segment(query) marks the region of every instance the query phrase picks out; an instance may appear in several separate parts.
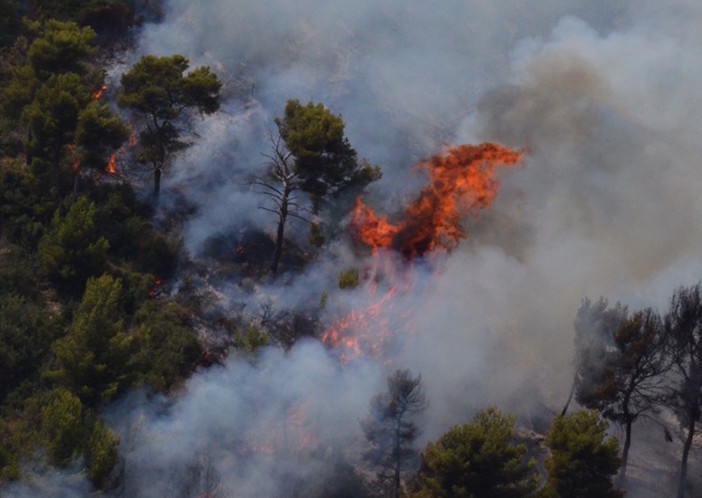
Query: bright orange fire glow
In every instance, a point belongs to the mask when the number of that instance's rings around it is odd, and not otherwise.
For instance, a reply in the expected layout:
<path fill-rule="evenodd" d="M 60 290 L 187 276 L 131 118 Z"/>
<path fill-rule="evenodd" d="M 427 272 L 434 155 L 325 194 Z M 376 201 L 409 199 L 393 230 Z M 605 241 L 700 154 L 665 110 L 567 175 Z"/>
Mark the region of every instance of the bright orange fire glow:
<path fill-rule="evenodd" d="M 413 270 L 405 263 L 395 261 L 389 253 L 376 253 L 371 260 L 371 267 L 364 271 L 364 289 L 363 305 L 340 316 L 335 316 L 322 335 L 322 342 L 334 350 L 342 364 L 346 364 L 354 358 L 363 357 L 381 358 L 393 345 L 400 330 L 406 333 L 410 327 L 407 321 L 407 312 L 399 305 L 403 297 L 415 290 Z"/>
<path fill-rule="evenodd" d="M 394 225 L 386 217 L 377 215 L 358 198 L 352 216 L 351 226 L 358 239 L 373 249 L 384 248 L 394 249 L 410 260 L 438 248 L 452 250 L 466 234 L 461 225 L 462 218 L 490 205 L 497 193 L 498 183 L 495 177 L 495 169 L 499 166 L 513 166 L 520 162 L 523 153 L 492 143 L 484 143 L 479 145 L 460 145 L 448 149 L 443 153 L 418 164 L 418 168 L 426 171 L 429 177 L 429 184 L 420 193 L 416 200 L 405 208 L 402 219 Z"/>
<path fill-rule="evenodd" d="M 494 173 L 498 166 L 514 166 L 521 161 L 522 153 L 489 142 L 479 145 L 461 145 L 449 148 L 441 154 L 418 164 L 417 168 L 427 172 L 429 183 L 412 203 L 406 206 L 399 222 L 391 223 L 386 217 L 377 215 L 358 198 L 349 224 L 357 239 L 372 249 L 374 270 L 370 276 L 365 275 L 367 298 L 364 304 L 340 317 L 335 317 L 322 335 L 323 342 L 336 351 L 342 364 L 358 356 L 382 357 L 395 342 L 399 334 L 411 333 L 410 309 L 412 301 L 423 298 L 415 287 L 414 259 L 437 249 L 450 251 L 467 235 L 461 224 L 463 218 L 489 206 L 495 198 L 499 185 Z M 407 261 L 402 262 L 390 257 L 393 251 L 401 254 Z M 375 282 L 383 282 L 384 293 L 378 293 L 378 286 Z"/>
<path fill-rule="evenodd" d="M 107 85 L 102 85 L 100 88 L 91 92 L 91 97 L 92 99 L 99 100 L 107 89 Z"/>
<path fill-rule="evenodd" d="M 110 157 L 107 164 L 105 171 L 109 174 L 113 175 L 116 174 L 116 153 L 112 153 Z"/>

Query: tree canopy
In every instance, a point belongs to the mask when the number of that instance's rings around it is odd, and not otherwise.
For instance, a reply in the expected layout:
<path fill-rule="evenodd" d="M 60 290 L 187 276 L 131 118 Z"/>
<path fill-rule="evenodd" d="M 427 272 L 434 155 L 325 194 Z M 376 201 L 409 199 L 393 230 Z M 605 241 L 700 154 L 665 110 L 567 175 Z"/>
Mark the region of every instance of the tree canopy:
<path fill-rule="evenodd" d="M 295 158 L 294 169 L 298 175 L 301 189 L 311 196 L 316 212 L 322 199 L 354 186 L 362 187 L 381 177 L 380 169 L 364 160 L 359 161 L 356 150 L 352 148 L 344 132 L 345 124 L 340 115 L 335 115 L 321 103 L 310 102 L 303 106 L 298 100 L 288 100 L 283 117 L 275 120 L 279 132 L 287 148 Z"/>
<path fill-rule="evenodd" d="M 88 280 L 84 295 L 66 335 L 54 343 L 53 347 L 59 367 L 51 373 L 51 377 L 66 385 L 84 401 L 89 404 L 109 400 L 131 383 L 133 373 L 126 368 L 130 356 L 132 339 L 124 330 L 120 306 L 122 282 L 108 275 L 104 275 L 98 278 L 92 278 Z"/>
<path fill-rule="evenodd" d="M 666 396 L 664 376 L 670 365 L 670 359 L 666 347 L 662 320 L 655 311 L 649 308 L 629 314 L 628 309 L 618 304 L 609 309 L 606 301 L 602 299 L 594 304 L 586 299 L 579 310 L 575 321 L 576 339 L 576 398 L 584 406 L 599 410 L 603 416 L 623 426 L 625 430 L 625 436 L 620 477 L 625 480 L 628 457 L 631 441 L 632 424 L 643 414 L 654 411 Z"/>
<path fill-rule="evenodd" d="M 173 153 L 188 146 L 181 138 L 180 123 L 186 110 L 195 110 L 209 115 L 219 109 L 221 84 L 217 76 L 204 66 L 198 67 L 186 74 L 189 67 L 189 60 L 180 54 L 175 55 L 158 57 L 150 55 L 143 56 L 130 70 L 122 75 L 121 82 L 122 87 L 118 100 L 119 105 L 135 112 L 141 117 L 141 131 L 139 135 L 141 148 L 140 160 L 151 165 L 154 173 L 154 197 L 159 196 L 161 175 L 165 165 Z"/>
<path fill-rule="evenodd" d="M 613 437 L 606 437 L 607 422 L 599 418 L 599 414 L 594 410 L 580 410 L 570 414 L 555 417 L 551 428 L 547 436 L 546 442 L 551 452 L 545 463 L 548 475 L 543 493 L 545 498 L 558 497 L 581 498 L 620 498 L 624 496 L 624 492 L 614 487 L 612 477 L 619 471 L 620 461 L 618 454 L 618 440 Z"/>
<path fill-rule="evenodd" d="M 489 498 L 517 498 L 533 496 L 539 484 L 539 477 L 535 470 L 535 461 L 525 459 L 526 446 L 514 442 L 513 431 L 515 416 L 505 415 L 492 406 L 476 414 L 471 422 L 453 427 L 439 438 L 436 442 L 430 442 L 420 456 L 420 467 L 410 496 L 416 498 L 470 498 L 474 497 Z"/>

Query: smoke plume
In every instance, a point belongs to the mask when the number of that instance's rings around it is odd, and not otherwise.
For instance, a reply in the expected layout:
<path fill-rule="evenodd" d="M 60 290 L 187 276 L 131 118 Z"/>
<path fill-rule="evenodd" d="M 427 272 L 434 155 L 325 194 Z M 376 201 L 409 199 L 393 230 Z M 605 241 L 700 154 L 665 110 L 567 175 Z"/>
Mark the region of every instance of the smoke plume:
<path fill-rule="evenodd" d="M 249 227 L 272 232 L 276 220 L 257 208 L 265 201 L 248 187 L 251 175 L 262 174 L 274 117 L 282 114 L 287 99 L 321 102 L 345 119 L 349 140 L 361 155 L 383 168 L 384 179 L 370 186 L 363 201 L 381 213 L 398 213 L 424 187 L 428 177 L 411 167 L 454 144 L 493 142 L 525 152 L 523 166 L 499 172 L 500 189 L 490 207 L 467 220 L 469 237 L 450 253 L 430 253 L 409 265 L 390 253 L 391 267 L 409 273 L 413 286 L 398 292 L 393 311 L 362 324 L 368 334 L 390 322 L 392 349 L 341 363 L 333 350 L 312 339 L 285 353 L 269 347 L 254 363 L 230 357 L 224 365 L 195 375 L 175 400 L 161 403 L 133 397 L 108 410 L 112 426 L 121 433 L 125 474 L 122 496 L 170 495 L 187 468 L 216 468 L 220 485 L 237 496 L 286 496 L 285 479 L 323 481 L 340 455 L 351 462 L 361 434 L 357 422 L 393 367 L 421 373 L 429 402 L 422 425 L 424 443 L 491 403 L 519 414 L 525 424 L 563 407 L 572 378 L 573 320 L 583 298 L 603 296 L 633 306 L 664 307 L 674 287 L 697 282 L 702 274 L 701 177 L 702 82 L 702 6 L 694 1 L 540 2 L 536 7 L 521 1 L 358 2 L 204 0 L 169 0 L 163 23 L 144 26 L 138 53 L 184 53 L 193 65 L 208 64 L 225 81 L 223 110 L 196 125 L 197 140 L 164 175 L 164 194 L 177 191 L 198 208 L 184 230 L 185 245 L 195 258 L 209 239 Z M 365 280 L 351 292 L 336 287 L 336 275 L 346 267 L 373 268 L 378 262 L 342 239 L 332 244 L 304 274 L 261 284 L 255 297 L 247 297 L 235 281 L 219 289 L 228 299 L 268 299 L 287 310 L 328 297 L 325 313 L 330 322 L 377 301 L 367 293 L 376 284 L 378 298 L 397 283 L 386 269 L 386 280 Z"/>

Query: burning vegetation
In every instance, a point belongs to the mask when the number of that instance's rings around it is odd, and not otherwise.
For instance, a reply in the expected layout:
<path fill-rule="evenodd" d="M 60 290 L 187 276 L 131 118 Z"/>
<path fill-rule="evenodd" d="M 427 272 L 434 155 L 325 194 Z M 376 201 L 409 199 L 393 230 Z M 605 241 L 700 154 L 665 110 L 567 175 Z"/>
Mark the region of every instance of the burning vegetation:
<path fill-rule="evenodd" d="M 402 218 L 396 223 L 389 222 L 386 217 L 377 215 L 358 198 L 352 216 L 351 226 L 357 239 L 373 249 L 388 248 L 400 252 L 406 259 L 413 259 L 437 248 L 451 250 L 467 235 L 461 225 L 462 218 L 489 206 L 497 194 L 498 182 L 495 177 L 495 169 L 500 166 L 513 166 L 519 163 L 522 157 L 521 153 L 493 143 L 484 143 L 479 145 L 461 145 L 449 148 L 445 152 L 418 164 L 416 168 L 425 171 L 429 177 L 429 183 L 414 201 L 405 208 Z"/>
<path fill-rule="evenodd" d="M 414 201 L 405 207 L 402 218 L 396 223 L 389 222 L 386 217 L 375 214 L 359 197 L 354 208 L 350 225 L 356 240 L 370 247 L 373 252 L 372 267 L 363 272 L 367 301 L 366 305 L 333 319 L 322 335 L 322 341 L 336 351 L 342 363 L 359 356 L 378 358 L 388 353 L 398 332 L 407 333 L 407 320 L 396 308 L 399 300 L 416 290 L 412 270 L 392 257 L 385 249 L 398 252 L 407 260 L 413 260 L 437 249 L 450 251 L 467 235 L 461 224 L 464 218 L 490 206 L 497 193 L 499 185 L 495 176 L 496 168 L 503 166 L 515 166 L 522 160 L 522 153 L 491 142 L 478 145 L 461 145 L 449 148 L 441 154 L 419 163 L 416 168 L 427 172 L 430 181 Z"/>

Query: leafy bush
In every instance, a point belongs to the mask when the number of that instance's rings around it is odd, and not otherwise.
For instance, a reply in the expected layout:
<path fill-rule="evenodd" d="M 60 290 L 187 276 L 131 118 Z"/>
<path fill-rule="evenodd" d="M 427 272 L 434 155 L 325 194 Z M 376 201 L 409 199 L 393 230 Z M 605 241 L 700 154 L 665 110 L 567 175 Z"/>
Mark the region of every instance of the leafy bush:
<path fill-rule="evenodd" d="M 338 284 L 341 289 L 351 289 L 355 288 L 359 285 L 360 281 L 360 277 L 358 269 L 352 267 L 340 273 L 338 279 Z"/>

